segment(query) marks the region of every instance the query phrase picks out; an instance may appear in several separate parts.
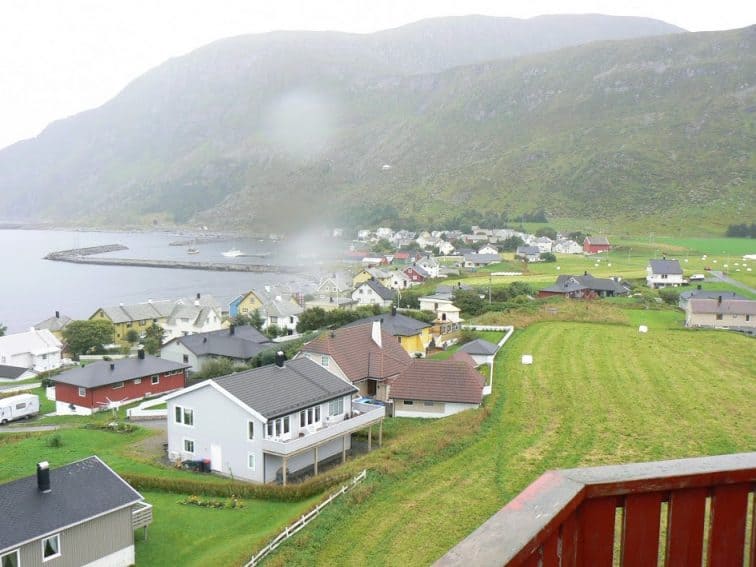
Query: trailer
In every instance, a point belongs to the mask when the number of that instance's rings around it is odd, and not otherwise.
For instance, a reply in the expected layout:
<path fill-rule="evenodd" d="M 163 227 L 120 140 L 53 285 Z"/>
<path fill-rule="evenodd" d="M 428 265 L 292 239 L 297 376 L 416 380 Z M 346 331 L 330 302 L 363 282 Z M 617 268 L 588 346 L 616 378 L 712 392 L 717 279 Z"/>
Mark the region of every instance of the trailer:
<path fill-rule="evenodd" d="M 11 421 L 22 419 L 28 419 L 39 413 L 39 396 L 32 394 L 21 394 L 0 399 L 0 425 L 4 425 Z"/>

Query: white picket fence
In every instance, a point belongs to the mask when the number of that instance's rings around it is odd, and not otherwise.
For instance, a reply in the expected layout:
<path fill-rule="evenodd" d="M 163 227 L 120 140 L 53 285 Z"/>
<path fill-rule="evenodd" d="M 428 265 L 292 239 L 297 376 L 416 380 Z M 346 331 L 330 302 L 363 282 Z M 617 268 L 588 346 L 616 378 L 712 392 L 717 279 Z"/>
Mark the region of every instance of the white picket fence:
<path fill-rule="evenodd" d="M 366 478 L 367 469 L 363 469 L 363 471 L 354 477 L 349 483 L 344 485 L 338 490 L 333 493 L 324 501 L 319 504 L 311 511 L 303 516 L 292 524 L 286 527 L 283 531 L 256 554 L 244 567 L 253 567 L 289 538 L 302 529 L 310 522 L 319 515 L 321 511 L 338 497 L 352 489 L 357 484 Z"/>

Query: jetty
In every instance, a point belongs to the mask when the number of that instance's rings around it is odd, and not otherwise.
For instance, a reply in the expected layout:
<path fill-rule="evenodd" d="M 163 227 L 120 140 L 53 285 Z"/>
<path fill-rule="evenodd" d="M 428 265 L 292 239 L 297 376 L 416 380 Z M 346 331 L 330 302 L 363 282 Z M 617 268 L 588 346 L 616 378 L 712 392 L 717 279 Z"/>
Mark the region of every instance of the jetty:
<path fill-rule="evenodd" d="M 82 264 L 141 267 L 214 271 L 237 272 L 280 273 L 302 273 L 302 267 L 263 264 L 237 264 L 217 262 L 197 262 L 177 260 L 140 259 L 101 257 L 95 255 L 108 252 L 128 250 L 126 246 L 119 244 L 106 245 L 51 252 L 43 258 L 48 260 Z"/>

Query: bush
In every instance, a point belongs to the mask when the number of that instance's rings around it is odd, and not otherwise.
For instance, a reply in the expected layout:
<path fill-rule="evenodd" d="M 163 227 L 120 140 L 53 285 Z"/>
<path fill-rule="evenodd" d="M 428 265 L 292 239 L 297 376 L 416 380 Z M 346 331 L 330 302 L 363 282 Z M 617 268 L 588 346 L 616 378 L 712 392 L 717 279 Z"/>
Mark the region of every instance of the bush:
<path fill-rule="evenodd" d="M 465 344 L 473 341 L 481 337 L 480 336 L 479 333 L 471 329 L 462 329 L 459 333 L 458 344 Z"/>
<path fill-rule="evenodd" d="M 63 445 L 63 441 L 60 435 L 56 434 L 48 438 L 46 442 L 47 446 L 51 448 L 59 448 Z"/>
<path fill-rule="evenodd" d="M 545 252 L 540 254 L 540 257 L 542 261 L 549 263 L 556 262 L 557 258 L 556 257 L 553 253 L 549 252 Z"/>
<path fill-rule="evenodd" d="M 666 304 L 673 305 L 678 305 L 680 295 L 680 291 L 674 288 L 664 288 L 659 290 L 659 295 Z"/>

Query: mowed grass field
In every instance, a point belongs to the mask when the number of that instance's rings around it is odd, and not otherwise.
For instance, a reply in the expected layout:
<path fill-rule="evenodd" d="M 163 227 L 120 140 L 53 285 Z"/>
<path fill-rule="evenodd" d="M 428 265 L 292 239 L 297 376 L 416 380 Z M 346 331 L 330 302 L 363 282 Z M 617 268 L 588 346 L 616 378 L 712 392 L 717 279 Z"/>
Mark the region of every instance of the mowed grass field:
<path fill-rule="evenodd" d="M 492 410 L 480 429 L 456 450 L 396 473 L 372 474 L 366 484 L 324 512 L 319 519 L 270 558 L 269 565 L 428 565 L 456 544 L 543 472 L 549 469 L 718 454 L 756 449 L 756 352 L 753 339 L 724 332 L 678 330 L 674 318 L 658 315 L 648 334 L 638 334 L 634 315 L 631 325 L 560 322 L 538 323 L 516 333 L 499 356 L 495 371 L 494 392 L 487 401 Z M 521 366 L 520 356 L 525 353 L 534 355 L 533 366 Z M 465 420 L 464 413 L 447 420 Z"/>

